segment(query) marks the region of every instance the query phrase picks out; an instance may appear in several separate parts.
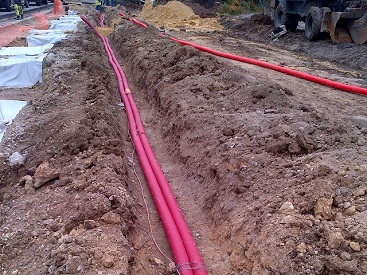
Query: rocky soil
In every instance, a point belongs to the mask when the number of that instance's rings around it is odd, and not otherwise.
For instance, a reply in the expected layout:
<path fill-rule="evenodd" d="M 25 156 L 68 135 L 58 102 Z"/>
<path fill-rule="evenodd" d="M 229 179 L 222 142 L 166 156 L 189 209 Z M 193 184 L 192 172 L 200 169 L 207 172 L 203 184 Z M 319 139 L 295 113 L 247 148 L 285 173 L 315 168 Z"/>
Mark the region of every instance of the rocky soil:
<path fill-rule="evenodd" d="M 108 38 L 120 63 L 125 71 L 144 123 L 148 137 L 191 230 L 210 274 L 367 274 L 367 236 L 366 171 L 367 97 L 340 91 L 253 66 L 219 58 L 175 43 L 160 36 L 156 27 L 140 28 L 129 21 L 119 19 L 118 11 L 130 14 L 122 7 L 105 9 L 105 23 L 112 31 Z M 175 274 L 172 256 L 137 161 L 128 130 L 124 109 L 120 102 L 116 80 L 100 40 L 85 23 L 80 23 L 76 32 L 54 46 L 44 62 L 44 82 L 27 89 L 0 89 L 0 98 L 24 100 L 28 102 L 8 129 L 0 146 L 0 271 L 5 274 Z M 167 34 L 186 39 L 217 49 L 261 59 L 348 83 L 365 86 L 366 45 L 331 45 L 327 39 L 311 44 L 302 40 L 293 45 L 289 37 L 300 37 L 297 33 L 271 43 L 267 43 L 265 28 L 271 29 L 269 23 L 253 19 L 222 18 L 223 32 L 189 32 L 166 30 Z M 98 22 L 92 7 L 77 7 L 95 26 Z M 337 55 L 325 49 L 350 49 L 350 55 Z M 257 26 L 259 35 L 247 26 Z"/>

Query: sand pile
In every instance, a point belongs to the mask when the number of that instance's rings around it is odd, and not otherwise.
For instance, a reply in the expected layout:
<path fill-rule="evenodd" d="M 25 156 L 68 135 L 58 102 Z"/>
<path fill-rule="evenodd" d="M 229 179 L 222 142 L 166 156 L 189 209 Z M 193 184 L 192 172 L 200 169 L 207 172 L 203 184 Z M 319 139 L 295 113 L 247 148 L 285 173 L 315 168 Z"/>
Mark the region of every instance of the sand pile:
<path fill-rule="evenodd" d="M 182 29 L 199 31 L 213 31 L 222 30 L 222 27 L 215 18 L 201 18 L 193 12 L 191 8 L 178 1 L 171 1 L 164 5 L 160 5 L 152 8 L 150 1 L 146 1 L 144 6 L 138 17 L 158 27 L 164 26 L 167 29 L 171 29 L 178 30 Z"/>

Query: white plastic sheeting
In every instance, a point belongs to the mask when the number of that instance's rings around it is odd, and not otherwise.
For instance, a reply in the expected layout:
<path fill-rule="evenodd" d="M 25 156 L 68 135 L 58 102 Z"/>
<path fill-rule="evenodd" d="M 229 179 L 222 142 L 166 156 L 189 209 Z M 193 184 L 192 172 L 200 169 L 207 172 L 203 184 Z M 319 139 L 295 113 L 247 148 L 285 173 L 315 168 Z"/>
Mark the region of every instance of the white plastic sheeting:
<path fill-rule="evenodd" d="M 1 141 L 6 130 L 7 125 L 9 125 L 19 112 L 27 103 L 26 101 L 8 100 L 0 100 L 0 141 Z"/>
<path fill-rule="evenodd" d="M 32 30 L 26 38 L 27 44 L 30 47 L 39 46 L 48 44 L 52 44 L 52 45 L 58 41 L 62 40 L 62 39 L 66 38 L 67 34 L 65 31 L 61 30 Z"/>
<path fill-rule="evenodd" d="M 37 56 L 47 51 L 52 48 L 53 44 L 46 44 L 46 45 L 31 47 L 6 47 L 0 48 L 0 56 L 6 57 L 7 56 Z"/>
<path fill-rule="evenodd" d="M 0 56 L 0 76 L 1 74 L 0 82 L 0 86 L 4 87 L 19 88 L 32 86 L 38 82 L 42 82 L 42 62 L 47 53 L 44 53 L 37 56 L 26 56 L 22 55 L 18 56 L 14 56 L 3 58 L 3 56 Z"/>
<path fill-rule="evenodd" d="M 52 20 L 50 30 L 34 30 L 30 31 L 26 39 L 28 47 L 14 47 L 0 48 L 0 87 L 21 88 L 35 85 L 37 82 L 42 83 L 42 62 L 47 54 L 48 50 L 52 48 L 53 44 L 67 37 L 67 34 L 75 30 L 77 23 L 81 21 L 80 17 L 75 15 L 67 15 L 59 18 L 59 20 Z"/>

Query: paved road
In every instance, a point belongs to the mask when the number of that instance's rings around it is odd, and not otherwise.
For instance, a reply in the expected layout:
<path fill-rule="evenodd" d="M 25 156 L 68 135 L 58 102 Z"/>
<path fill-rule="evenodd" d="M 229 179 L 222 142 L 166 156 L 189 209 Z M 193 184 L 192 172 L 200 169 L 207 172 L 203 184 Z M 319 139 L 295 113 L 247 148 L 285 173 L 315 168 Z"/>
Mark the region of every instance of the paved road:
<path fill-rule="evenodd" d="M 30 7 L 28 8 L 24 8 L 24 16 L 27 17 L 27 14 L 38 11 L 53 8 L 53 3 L 49 3 L 48 5 L 37 6 L 34 4 L 30 4 Z M 15 17 L 15 11 L 7 12 L 6 13 L 5 9 L 0 9 L 0 20 L 3 19 L 5 19 Z"/>

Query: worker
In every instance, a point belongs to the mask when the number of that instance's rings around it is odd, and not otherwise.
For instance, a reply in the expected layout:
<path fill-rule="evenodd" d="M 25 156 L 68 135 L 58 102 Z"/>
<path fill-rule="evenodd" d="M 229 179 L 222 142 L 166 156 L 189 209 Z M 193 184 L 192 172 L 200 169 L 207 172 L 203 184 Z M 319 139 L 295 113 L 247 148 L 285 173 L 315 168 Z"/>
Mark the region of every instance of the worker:
<path fill-rule="evenodd" d="M 96 2 L 96 10 L 100 12 L 101 12 L 101 7 L 102 3 L 101 0 L 96 0 L 95 4 Z"/>
<path fill-rule="evenodd" d="M 14 0 L 14 6 L 16 14 L 16 18 L 14 18 L 18 20 L 23 19 L 23 5 L 22 0 Z"/>

